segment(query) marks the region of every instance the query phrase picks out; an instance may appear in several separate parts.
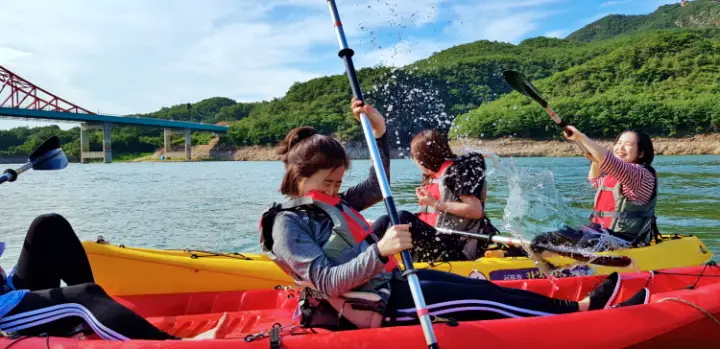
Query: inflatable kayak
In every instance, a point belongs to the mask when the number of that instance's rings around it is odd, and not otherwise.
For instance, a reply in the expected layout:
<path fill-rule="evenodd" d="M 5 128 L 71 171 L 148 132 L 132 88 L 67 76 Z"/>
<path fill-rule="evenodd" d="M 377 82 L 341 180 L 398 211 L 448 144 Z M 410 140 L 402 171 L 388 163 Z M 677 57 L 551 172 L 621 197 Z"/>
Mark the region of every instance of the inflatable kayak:
<path fill-rule="evenodd" d="M 440 348 L 466 348 L 470 347 L 505 348 L 717 348 L 720 341 L 720 268 L 713 265 L 649 272 L 623 273 L 623 281 L 617 302 L 621 302 L 643 287 L 651 289 L 650 303 L 637 306 L 543 317 L 433 324 Z M 298 299 L 297 290 L 290 289 L 259 290 L 163 295 L 143 295 L 114 297 L 163 330 L 179 337 L 191 337 L 216 326 L 224 312 L 228 312 L 229 318 L 218 332 L 221 339 L 198 341 L 102 341 L 91 336 L 83 339 L 61 338 L 36 338 L 0 339 L 0 347 L 25 348 L 129 349 L 232 348 L 236 349 L 253 348 L 426 348 L 420 326 L 391 327 L 334 332 L 318 329 L 312 331 L 297 327 L 292 318 Z M 504 286 L 526 289 L 558 298 L 579 300 L 602 281 L 603 276 L 557 278 L 555 288 L 548 279 L 504 281 L 495 282 Z M 269 335 L 275 325 L 275 336 Z"/>
<path fill-rule="evenodd" d="M 96 281 L 104 287 L 110 295 L 130 295 L 161 294 L 183 292 L 205 292 L 238 291 L 272 288 L 279 285 L 290 285 L 293 281 L 264 254 L 221 253 L 187 250 L 161 250 L 115 246 L 99 238 L 98 242 L 84 241 L 83 245 L 89 257 Z M 621 272 L 653 270 L 701 265 L 711 260 L 712 254 L 698 237 L 667 237 L 660 243 L 646 247 L 603 253 L 609 255 L 624 255 L 633 259 L 635 266 L 622 268 L 593 265 L 577 265 L 558 276 L 608 275 L 613 271 Z M 533 261 L 525 257 L 492 258 L 484 257 L 474 261 L 443 262 L 434 264 L 416 263 L 415 268 L 428 268 L 455 273 L 460 275 L 493 280 L 511 280 L 541 278 L 541 274 Z M 565 257 L 552 257 L 547 260 L 556 266 L 571 266 L 579 262 Z"/>

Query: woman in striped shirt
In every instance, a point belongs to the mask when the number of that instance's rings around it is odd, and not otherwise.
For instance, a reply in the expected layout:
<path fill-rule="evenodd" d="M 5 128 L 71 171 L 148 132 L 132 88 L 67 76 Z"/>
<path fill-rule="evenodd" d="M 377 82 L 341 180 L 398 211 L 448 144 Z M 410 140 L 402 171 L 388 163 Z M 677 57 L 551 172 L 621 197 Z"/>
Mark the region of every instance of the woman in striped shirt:
<path fill-rule="evenodd" d="M 585 155 L 592 161 L 589 173 L 589 180 L 597 192 L 594 203 L 593 223 L 607 230 L 613 235 L 629 242 L 636 246 L 649 244 L 657 231 L 655 223 L 655 209 L 657 190 L 656 170 L 651 166 L 654 156 L 654 148 L 649 136 L 639 131 L 624 131 L 616 139 L 612 151 L 606 149 L 572 126 L 568 126 L 572 135 L 564 134 L 567 139 L 581 143 L 590 153 Z"/>

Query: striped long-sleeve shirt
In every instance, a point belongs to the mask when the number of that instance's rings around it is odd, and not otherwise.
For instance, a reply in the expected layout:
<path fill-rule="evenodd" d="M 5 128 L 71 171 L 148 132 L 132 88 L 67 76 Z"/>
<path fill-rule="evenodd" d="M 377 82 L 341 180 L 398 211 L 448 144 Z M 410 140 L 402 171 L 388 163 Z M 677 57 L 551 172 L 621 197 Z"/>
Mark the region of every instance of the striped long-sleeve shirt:
<path fill-rule="evenodd" d="M 596 190 L 602 185 L 606 175 L 610 175 L 618 179 L 622 186 L 622 194 L 635 203 L 642 205 L 648 203 L 652 197 L 655 187 L 655 178 L 651 172 L 642 165 L 627 163 L 616 157 L 609 150 L 600 168 L 603 176 L 589 180 L 591 184 Z"/>

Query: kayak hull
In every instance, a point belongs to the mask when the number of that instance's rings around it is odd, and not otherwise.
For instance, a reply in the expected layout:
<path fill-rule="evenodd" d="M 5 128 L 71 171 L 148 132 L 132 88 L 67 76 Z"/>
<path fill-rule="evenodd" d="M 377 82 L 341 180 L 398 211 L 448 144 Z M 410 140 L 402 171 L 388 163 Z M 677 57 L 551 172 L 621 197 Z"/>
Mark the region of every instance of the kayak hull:
<path fill-rule="evenodd" d="M 272 288 L 279 285 L 290 285 L 293 281 L 264 254 L 226 254 L 210 252 L 177 250 L 162 250 L 126 247 L 84 240 L 83 245 L 88 255 L 96 281 L 104 287 L 108 293 L 115 295 L 131 295 L 162 294 L 182 292 L 209 292 L 236 291 Z M 684 237 L 677 239 L 667 239 L 662 243 L 647 247 L 604 253 L 608 255 L 624 255 L 633 259 L 634 266 L 621 268 L 590 265 L 578 265 L 564 276 L 607 275 L 613 272 L 643 271 L 701 265 L 711 260 L 712 254 L 698 237 Z M 523 257 L 497 258 L 486 257 L 475 261 L 441 262 L 436 264 L 414 263 L 416 269 L 428 268 L 470 277 L 481 278 L 495 281 L 542 278 L 541 274 L 532 260 Z M 561 266 L 576 263 L 572 259 L 563 257 L 550 257 L 549 261 L 555 265 Z"/>
<path fill-rule="evenodd" d="M 542 317 L 462 322 L 456 328 L 442 323 L 435 324 L 434 328 L 441 348 L 503 347 L 564 348 L 717 348 L 720 341 L 720 323 L 712 319 L 720 316 L 720 268 L 713 266 L 703 266 L 655 272 L 625 273 L 618 301 L 626 299 L 642 287 L 648 287 L 652 293 L 650 304 L 623 308 Z M 270 329 L 274 323 L 293 325 L 292 314 L 297 303 L 296 290 L 281 289 L 160 295 L 144 295 L 115 297 L 121 302 L 145 317 L 159 328 L 177 336 L 188 337 L 212 328 L 225 311 L 231 319 L 219 331 L 223 339 L 199 341 L 139 341 L 119 342 L 88 339 L 49 338 L 49 348 L 181 349 L 185 348 L 269 348 L 269 338 L 258 338 L 246 343 L 244 339 L 247 335 Z M 292 336 L 287 332 L 281 333 L 281 348 L 363 348 L 386 347 L 415 348 L 426 347 L 420 326 L 408 326 L 337 332 L 318 330 L 314 334 L 297 328 Z M 549 280 L 521 280 L 496 282 L 503 286 L 525 289 L 559 298 L 579 300 L 602 281 L 602 276 L 567 277 L 556 280 L 557 288 L 553 287 Z M 46 348 L 46 338 L 28 338 L 13 344 L 13 348 Z M 0 348 L 10 344 L 10 340 L 0 338 Z"/>

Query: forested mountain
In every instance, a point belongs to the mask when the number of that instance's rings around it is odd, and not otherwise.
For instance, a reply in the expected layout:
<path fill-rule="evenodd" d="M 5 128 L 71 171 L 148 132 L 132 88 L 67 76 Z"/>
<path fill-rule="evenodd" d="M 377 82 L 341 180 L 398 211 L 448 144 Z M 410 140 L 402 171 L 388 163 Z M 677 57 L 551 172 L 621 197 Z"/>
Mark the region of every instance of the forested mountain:
<path fill-rule="evenodd" d="M 639 16 L 612 15 L 595 22 L 562 39 L 540 37 L 525 40 L 517 45 L 483 40 L 453 47 L 399 69 L 380 67 L 361 69 L 358 74 L 367 99 L 386 115 L 393 144 L 405 144 L 414 133 L 425 128 L 451 129 L 452 135 L 490 138 L 510 136 L 538 139 L 560 137 L 541 108 L 511 90 L 501 77 L 502 70 L 510 69 L 522 71 L 544 94 L 558 113 L 591 136 L 610 137 L 625 128 L 640 127 L 652 134 L 669 136 L 716 131 L 720 126 L 720 9 L 719 0 L 695 0 L 684 6 L 678 4 L 662 6 L 649 15 Z M 351 93 L 344 73 L 293 84 L 282 98 L 252 103 L 237 103 L 232 99 L 217 97 L 190 104 L 180 104 L 141 116 L 209 123 L 226 122 L 230 123 L 230 132 L 223 140 L 239 146 L 276 143 L 291 128 L 301 125 L 312 125 L 325 133 L 347 140 L 361 139 L 361 129 L 348 112 Z M 0 132 L 0 155 L 25 155 L 48 134 L 59 134 L 71 154 L 79 155 L 79 130 L 61 131 L 56 126 L 31 129 L 23 128 Z M 113 131 L 113 150 L 115 154 L 149 152 L 162 145 L 162 130 L 116 127 Z M 195 134 L 194 143 L 206 143 L 209 139 L 209 134 Z M 98 132 L 93 142 L 99 147 L 101 140 Z"/>

